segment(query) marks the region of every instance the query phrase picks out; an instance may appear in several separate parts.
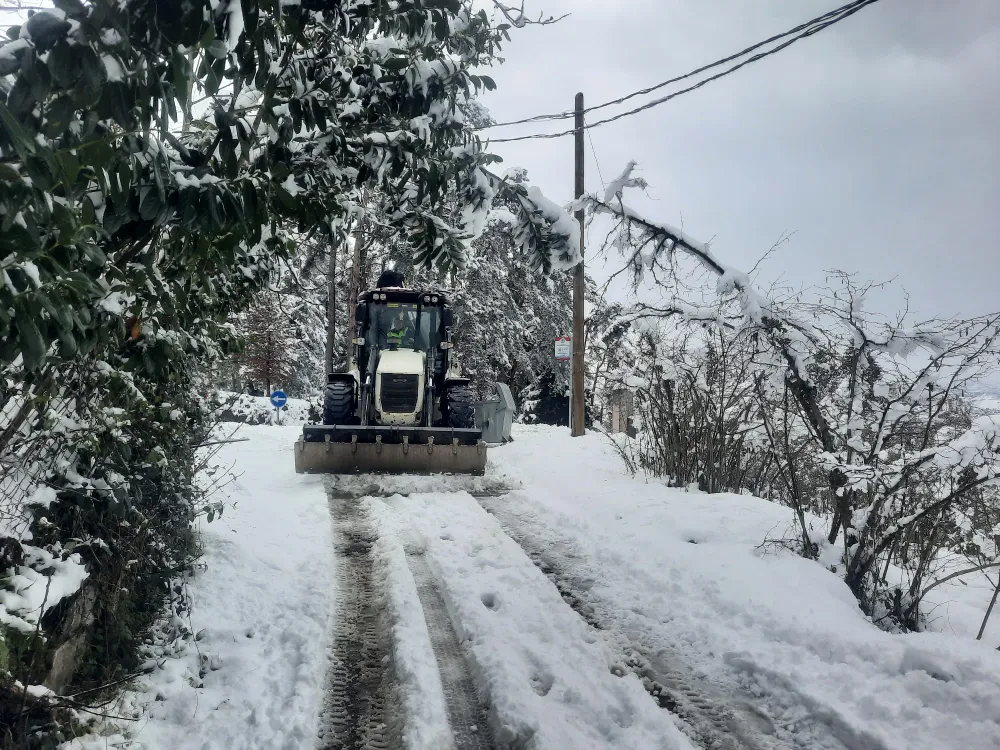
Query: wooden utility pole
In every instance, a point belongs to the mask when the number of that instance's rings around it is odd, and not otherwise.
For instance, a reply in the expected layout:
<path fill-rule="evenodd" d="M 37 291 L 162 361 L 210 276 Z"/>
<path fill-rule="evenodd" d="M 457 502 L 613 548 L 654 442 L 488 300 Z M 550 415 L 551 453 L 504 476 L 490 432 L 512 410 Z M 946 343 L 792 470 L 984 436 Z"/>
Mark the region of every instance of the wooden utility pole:
<path fill-rule="evenodd" d="M 585 268 L 583 259 L 584 247 L 584 229 L 585 215 L 582 209 L 575 213 L 579 224 L 580 262 L 574 267 L 573 290 L 572 378 L 572 416 L 571 435 L 575 437 L 585 435 L 585 349 L 584 316 Z M 575 195 L 579 199 L 584 192 L 584 93 L 577 93 L 575 101 Z"/>

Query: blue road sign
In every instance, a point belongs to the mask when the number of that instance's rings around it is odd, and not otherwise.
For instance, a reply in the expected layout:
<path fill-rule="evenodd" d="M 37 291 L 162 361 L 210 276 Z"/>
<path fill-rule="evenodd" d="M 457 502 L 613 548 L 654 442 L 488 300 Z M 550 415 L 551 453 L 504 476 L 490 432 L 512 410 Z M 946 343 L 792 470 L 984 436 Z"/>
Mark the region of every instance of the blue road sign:
<path fill-rule="evenodd" d="M 286 404 L 287 400 L 287 396 L 282 390 L 277 390 L 272 393 L 270 397 L 270 401 L 275 408 L 280 408 Z"/>

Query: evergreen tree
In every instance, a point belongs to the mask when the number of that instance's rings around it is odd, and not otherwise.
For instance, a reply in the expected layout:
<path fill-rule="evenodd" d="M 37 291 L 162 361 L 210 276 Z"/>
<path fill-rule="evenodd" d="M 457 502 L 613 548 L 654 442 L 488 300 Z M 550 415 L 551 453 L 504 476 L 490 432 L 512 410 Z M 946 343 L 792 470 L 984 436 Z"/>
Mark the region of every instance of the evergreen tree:
<path fill-rule="evenodd" d="M 251 381 L 264 385 L 264 395 L 271 393 L 275 385 L 286 386 L 296 370 L 293 352 L 294 342 L 288 335 L 286 322 L 272 295 L 266 294 L 257 299 L 246 314 L 245 352 L 243 356 L 247 375 Z"/>

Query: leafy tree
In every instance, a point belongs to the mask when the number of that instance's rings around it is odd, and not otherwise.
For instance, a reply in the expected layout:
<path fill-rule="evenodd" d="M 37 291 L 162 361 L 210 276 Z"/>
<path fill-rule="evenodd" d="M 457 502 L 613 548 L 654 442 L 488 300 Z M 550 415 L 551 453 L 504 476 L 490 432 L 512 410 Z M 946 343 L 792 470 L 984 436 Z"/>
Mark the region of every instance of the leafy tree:
<path fill-rule="evenodd" d="M 7 538 L 22 551 L 81 555 L 89 570 L 83 591 L 65 601 L 39 624 L 29 612 L 11 613 L 25 632 L 39 627 L 47 638 L 41 651 L 11 659 L 10 673 L 23 684 L 95 686 L 123 674 L 144 626 L 160 607 L 169 579 L 192 555 L 188 526 L 207 501 L 193 483 L 197 449 L 211 428 L 199 390 L 206 365 L 240 348 L 233 321 L 297 254 L 296 237 L 342 242 L 363 210 L 363 193 L 380 192 L 387 231 L 397 232 L 418 262 L 460 269 L 494 199 L 504 195 L 515 207 L 520 245 L 533 266 L 545 272 L 576 260 L 575 236 L 565 214 L 535 191 L 489 172 L 493 161 L 463 117 L 467 97 L 495 84 L 477 72 L 494 62 L 511 26 L 506 9 L 499 24 L 464 0 L 405 0 L 393 3 L 256 0 L 56 0 L 54 10 L 37 12 L 0 44 L 0 462 Z M 85 617 L 116 650 L 108 659 L 81 657 L 69 675 L 48 675 L 52 652 L 77 635 L 66 629 L 86 603 Z M 31 505 L 42 487 L 45 504 Z"/>

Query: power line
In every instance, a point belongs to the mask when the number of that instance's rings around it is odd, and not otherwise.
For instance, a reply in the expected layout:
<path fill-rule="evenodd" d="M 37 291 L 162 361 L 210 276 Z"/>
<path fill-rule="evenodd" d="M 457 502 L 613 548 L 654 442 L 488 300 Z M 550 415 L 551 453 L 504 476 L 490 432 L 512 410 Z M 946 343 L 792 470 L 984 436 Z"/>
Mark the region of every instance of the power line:
<path fill-rule="evenodd" d="M 606 189 L 606 185 L 603 179 L 603 175 L 600 166 L 593 140 L 589 130 L 586 126 L 585 117 L 584 122 L 588 138 L 591 148 L 598 174 L 602 185 L 602 189 Z"/>
<path fill-rule="evenodd" d="M 635 97 L 651 93 L 664 87 L 690 78 L 711 69 L 745 56 L 753 51 L 786 37 L 806 30 L 813 26 L 834 19 L 834 23 L 840 14 L 849 15 L 877 0 L 853 0 L 848 4 L 817 17 L 738 52 L 684 74 L 644 89 L 639 90 L 618 98 L 585 109 L 584 114 L 624 102 Z M 485 125 L 475 129 L 480 130 L 529 123 L 574 118 L 574 111 L 565 110 L 561 112 L 539 115 L 522 119 Z"/>
<path fill-rule="evenodd" d="M 636 91 L 619 98 L 584 109 L 584 114 L 622 103 L 637 96 L 644 95 L 699 74 L 742 57 L 762 47 L 826 21 L 857 6 L 863 6 L 875 0 L 854 0 L 847 4 L 801 24 L 780 34 L 775 35 L 738 52 L 689 72 L 647 88 Z M 565 110 L 558 113 L 545 114 L 511 121 L 485 125 L 476 129 L 487 129 L 550 120 L 568 119 L 574 116 L 574 111 Z"/>
<path fill-rule="evenodd" d="M 797 41 L 814 35 L 879 0 L 856 0 L 848 4 L 799 26 L 794 29 L 757 44 L 745 50 L 668 81 L 586 109 L 585 113 L 621 103 L 636 96 L 656 90 L 672 83 L 680 81 L 739 58 L 776 40 L 795 34 L 792 38 L 775 47 L 764 52 L 760 52 L 737 64 L 686 88 L 618 114 L 587 125 L 587 129 L 601 126 L 657 106 L 735 72 L 744 67 L 781 51 Z M 536 139 L 558 138 L 575 133 L 575 129 L 551 133 L 496 139 L 490 139 L 491 144 Z M 571 112 L 539 116 L 487 126 L 494 127 L 540 121 L 560 120 L 575 115 Z"/>

